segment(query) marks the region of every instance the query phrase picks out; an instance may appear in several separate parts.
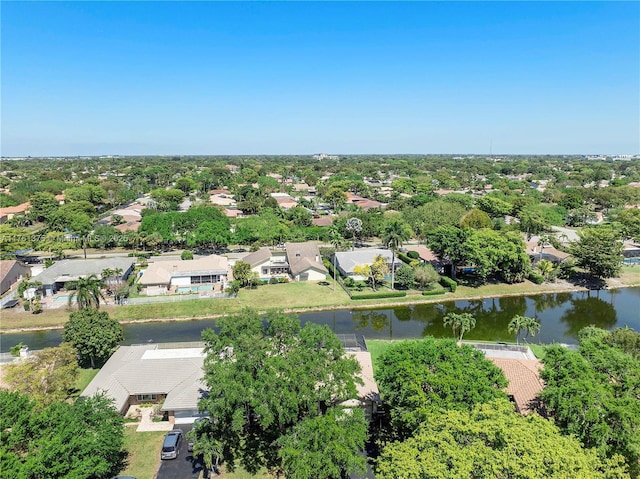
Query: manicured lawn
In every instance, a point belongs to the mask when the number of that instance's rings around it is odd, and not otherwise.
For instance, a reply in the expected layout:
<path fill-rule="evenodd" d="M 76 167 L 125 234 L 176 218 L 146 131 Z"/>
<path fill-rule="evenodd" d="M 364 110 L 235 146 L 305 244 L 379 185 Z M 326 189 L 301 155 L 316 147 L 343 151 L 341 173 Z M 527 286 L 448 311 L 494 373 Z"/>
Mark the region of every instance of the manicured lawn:
<path fill-rule="evenodd" d="M 77 381 L 75 387 L 78 391 L 79 394 L 86 388 L 91 381 L 97 374 L 99 371 L 99 369 L 86 368 L 81 368 L 79 372 L 79 376 Z"/>
<path fill-rule="evenodd" d="M 537 359 L 542 360 L 546 354 L 546 345 L 532 344 L 528 344 L 528 345 L 536 357 Z"/>
<path fill-rule="evenodd" d="M 125 447 L 129 454 L 127 459 L 128 463 L 127 467 L 120 475 L 130 475 L 139 479 L 153 479 L 160 465 L 160 450 L 165 432 L 161 431 L 151 432 L 142 432 L 138 433 L 135 426 L 125 427 Z"/>

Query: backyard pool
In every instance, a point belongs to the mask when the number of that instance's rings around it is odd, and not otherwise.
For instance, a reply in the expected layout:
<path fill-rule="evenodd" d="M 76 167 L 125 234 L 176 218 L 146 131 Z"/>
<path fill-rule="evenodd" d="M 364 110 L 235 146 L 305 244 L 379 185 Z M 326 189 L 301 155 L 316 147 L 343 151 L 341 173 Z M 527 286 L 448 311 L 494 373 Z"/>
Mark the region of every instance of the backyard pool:
<path fill-rule="evenodd" d="M 640 257 L 636 257 L 632 258 L 626 258 L 623 260 L 623 264 L 628 265 L 635 265 L 640 264 Z"/>
<path fill-rule="evenodd" d="M 54 302 L 68 302 L 69 300 L 69 296 L 67 295 L 60 295 L 62 296 L 58 296 L 53 299 Z"/>
<path fill-rule="evenodd" d="M 188 293 L 206 291 L 213 291 L 214 288 L 213 285 L 199 285 L 197 286 L 183 286 L 177 287 L 176 293 Z"/>

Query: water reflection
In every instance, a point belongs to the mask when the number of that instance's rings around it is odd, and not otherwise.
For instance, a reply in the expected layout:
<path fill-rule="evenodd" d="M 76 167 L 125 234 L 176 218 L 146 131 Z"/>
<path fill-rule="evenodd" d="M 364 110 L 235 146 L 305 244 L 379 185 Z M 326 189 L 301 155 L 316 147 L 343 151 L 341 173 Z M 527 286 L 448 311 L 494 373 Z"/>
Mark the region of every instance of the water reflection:
<path fill-rule="evenodd" d="M 529 342 L 558 342 L 575 343 L 578 331 L 583 327 L 593 324 L 606 329 L 628 326 L 640 332 L 640 288 L 628 288 L 619 290 L 594 292 L 558 293 L 529 296 L 518 296 L 404 306 L 363 310 L 339 310 L 299 314 L 302 323 L 311 322 L 328 325 L 334 332 L 341 334 L 358 333 L 370 339 L 393 339 L 416 338 L 425 336 L 452 337 L 452 330 L 443 326 L 444 316 L 449 313 L 472 313 L 476 319 L 476 328 L 465 334 L 465 339 L 504 341 L 514 341 L 516 337 L 508 333 L 508 324 L 516 314 L 538 318 L 541 323 L 541 332 Z M 201 330 L 215 326 L 215 320 L 195 320 L 175 322 L 125 324 L 125 344 L 153 342 L 200 341 Z M 0 335 L 0 348 L 4 352 L 21 341 L 34 349 L 58 345 L 61 340 L 61 330 Z"/>

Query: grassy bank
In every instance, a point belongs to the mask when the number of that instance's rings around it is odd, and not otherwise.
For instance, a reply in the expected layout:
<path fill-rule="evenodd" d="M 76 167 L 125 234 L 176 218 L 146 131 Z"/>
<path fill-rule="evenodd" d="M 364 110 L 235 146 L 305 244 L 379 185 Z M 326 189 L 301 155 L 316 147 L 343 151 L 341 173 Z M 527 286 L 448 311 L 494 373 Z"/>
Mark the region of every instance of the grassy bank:
<path fill-rule="evenodd" d="M 477 287 L 459 286 L 456 292 L 435 296 L 422 296 L 419 291 L 409 291 L 406 297 L 357 301 L 351 300 L 339 286 L 334 289 L 332 282 L 327 287 L 311 282 L 302 282 L 260 286 L 254 290 L 248 289 L 241 290 L 237 298 L 221 300 L 192 300 L 179 302 L 103 307 L 112 317 L 122 322 L 149 320 L 198 319 L 234 313 L 245 307 L 250 307 L 263 311 L 276 308 L 293 311 L 381 307 L 397 304 L 408 304 L 449 301 L 462 299 L 516 295 L 550 293 L 571 291 L 581 289 L 567 282 L 549 283 L 538 285 L 527 281 L 510 285 L 501 283 L 487 284 Z M 18 310 L 4 310 L 0 319 L 0 330 L 13 330 L 27 328 L 50 328 L 61 327 L 68 319 L 69 311 L 64 307 L 59 309 L 51 309 L 37 315 Z M 640 267 L 632 266 L 624 266 L 620 277 L 609 281 L 611 288 L 640 285 Z"/>

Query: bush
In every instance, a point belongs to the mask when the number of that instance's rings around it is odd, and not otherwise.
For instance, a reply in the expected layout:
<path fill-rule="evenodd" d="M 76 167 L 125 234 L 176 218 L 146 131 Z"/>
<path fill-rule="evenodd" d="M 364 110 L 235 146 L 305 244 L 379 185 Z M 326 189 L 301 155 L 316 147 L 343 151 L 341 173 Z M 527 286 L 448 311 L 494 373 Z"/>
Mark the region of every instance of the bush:
<path fill-rule="evenodd" d="M 344 283 L 346 287 L 351 288 L 355 285 L 355 281 L 352 277 L 348 277 L 344 279 Z"/>
<path fill-rule="evenodd" d="M 528 278 L 530 281 L 538 285 L 543 283 L 544 281 L 544 277 L 540 274 L 536 272 L 532 271 L 529 275 Z"/>
<path fill-rule="evenodd" d="M 25 345 L 21 342 L 11 347 L 10 348 L 10 355 L 13 357 L 17 357 L 20 355 L 20 351 Z"/>
<path fill-rule="evenodd" d="M 359 294 L 352 294 L 351 297 L 352 300 L 369 299 L 392 298 L 393 297 L 405 297 L 407 292 L 401 291 L 386 291 L 384 292 L 367 293 Z"/>
<path fill-rule="evenodd" d="M 194 256 L 192 252 L 188 250 L 184 250 L 181 254 L 181 260 L 191 260 L 195 257 Z"/>
<path fill-rule="evenodd" d="M 407 254 L 408 257 L 412 259 L 419 259 L 419 253 L 415 251 L 408 251 Z"/>
<path fill-rule="evenodd" d="M 282 277 L 278 278 L 278 283 L 280 284 L 287 283 L 289 282 L 289 278 L 287 277 Z"/>
<path fill-rule="evenodd" d="M 430 296 L 435 295 L 444 294 L 447 292 L 443 289 L 439 289 L 435 290 L 427 290 L 422 292 L 422 295 L 425 296 Z"/>
<path fill-rule="evenodd" d="M 401 260 L 403 262 L 407 264 L 410 264 L 412 260 L 412 259 L 405 254 L 400 252 L 397 254 L 397 258 Z"/>
<path fill-rule="evenodd" d="M 440 281 L 441 285 L 449 288 L 451 292 L 455 292 L 457 288 L 457 282 L 452 279 L 446 276 L 441 276 Z"/>
<path fill-rule="evenodd" d="M 279 279 L 276 277 L 271 277 L 269 280 L 269 284 L 277 284 L 279 283 Z"/>

